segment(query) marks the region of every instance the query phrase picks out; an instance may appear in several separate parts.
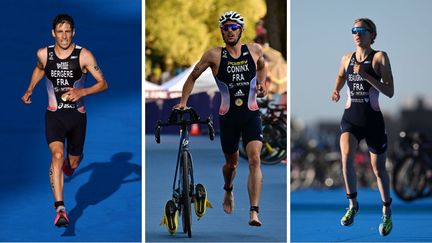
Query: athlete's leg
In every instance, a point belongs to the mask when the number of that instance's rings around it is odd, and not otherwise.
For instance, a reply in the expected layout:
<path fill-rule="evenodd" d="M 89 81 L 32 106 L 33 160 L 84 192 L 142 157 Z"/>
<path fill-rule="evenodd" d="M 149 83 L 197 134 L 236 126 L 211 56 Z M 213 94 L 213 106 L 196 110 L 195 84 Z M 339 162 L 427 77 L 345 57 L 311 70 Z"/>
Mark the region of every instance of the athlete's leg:
<path fill-rule="evenodd" d="M 51 153 L 51 164 L 49 174 L 52 189 L 54 196 L 55 202 L 63 201 L 63 188 L 64 178 L 62 170 L 64 159 L 64 145 L 62 142 L 58 141 L 54 141 L 49 144 L 49 146 Z"/>
<path fill-rule="evenodd" d="M 259 205 L 260 197 L 262 189 L 262 174 L 260 166 L 261 164 L 260 157 L 260 153 L 262 146 L 262 141 L 253 140 L 248 143 L 246 147 L 246 151 L 248 156 L 249 164 L 248 189 L 250 204 L 251 207 L 249 224 L 260 227 L 261 223 L 258 217 Z M 254 208 L 257 210 L 252 210 Z"/>
<path fill-rule="evenodd" d="M 248 143 L 246 147 L 246 150 L 249 162 L 248 190 L 250 203 L 251 208 L 259 206 L 260 197 L 262 189 L 262 174 L 260 166 L 261 164 L 260 157 L 260 153 L 262 146 L 262 142 L 257 140 L 253 140 Z M 258 218 L 258 210 L 250 210 L 250 225 L 252 221 L 254 226 L 258 226 L 262 225 Z"/>
<path fill-rule="evenodd" d="M 76 169 L 81 161 L 82 157 L 82 154 L 81 156 L 77 156 L 69 154 L 68 157 L 68 161 L 69 159 L 70 166 L 72 169 Z"/>
<path fill-rule="evenodd" d="M 386 152 L 385 152 L 381 154 L 377 154 L 370 152 L 371 162 L 372 167 L 375 175 L 377 179 L 377 183 L 378 187 L 381 197 L 382 202 L 386 203 L 387 202 L 391 202 L 390 193 L 390 182 L 388 174 L 386 170 L 385 164 L 386 160 Z M 390 205 L 386 206 L 383 205 L 383 210 L 382 208 L 383 215 L 387 215 L 390 216 L 391 214 L 391 207 Z"/>
<path fill-rule="evenodd" d="M 354 165 L 354 158 L 357 147 L 358 142 L 355 136 L 349 132 L 345 132 L 341 134 L 340 140 L 340 144 L 342 165 L 342 172 L 345 184 L 346 194 L 348 195 L 350 206 L 350 208 L 358 206 L 357 198 L 355 196 L 357 192 L 357 180 L 356 173 Z"/>
<path fill-rule="evenodd" d="M 224 153 L 225 158 L 226 162 L 223 167 L 224 187 L 225 191 L 224 194 L 223 207 L 224 211 L 228 214 L 232 213 L 232 212 L 234 208 L 234 196 L 232 191 L 233 187 L 233 183 L 234 177 L 235 179 L 237 164 L 238 166 L 239 152 L 237 151 L 234 153 Z"/>
<path fill-rule="evenodd" d="M 75 127 L 68 133 L 67 140 L 67 144 L 68 160 L 66 164 L 67 166 L 64 171 L 66 175 L 70 176 L 79 165 L 83 157 L 83 153 L 86 131 L 86 125 L 87 121 L 86 118 L 86 114 L 78 113 L 74 115 Z"/>
<path fill-rule="evenodd" d="M 370 151 L 371 160 L 371 164 L 375 175 L 377 179 L 377 183 L 380 193 L 383 206 L 382 209 L 382 222 L 379 226 L 379 232 L 381 236 L 385 236 L 389 235 L 392 230 L 391 206 L 392 200 L 390 196 L 390 186 L 389 177 L 385 167 L 386 157 L 386 152 L 379 154 L 374 153 Z"/>

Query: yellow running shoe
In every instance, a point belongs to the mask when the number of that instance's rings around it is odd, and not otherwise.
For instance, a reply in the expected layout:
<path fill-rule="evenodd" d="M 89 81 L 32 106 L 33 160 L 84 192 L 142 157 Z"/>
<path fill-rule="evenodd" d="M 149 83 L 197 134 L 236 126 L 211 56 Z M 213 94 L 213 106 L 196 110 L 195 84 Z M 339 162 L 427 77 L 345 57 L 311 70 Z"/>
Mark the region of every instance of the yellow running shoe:
<path fill-rule="evenodd" d="M 171 235 L 175 233 L 176 233 L 178 226 L 178 211 L 175 204 L 173 200 L 168 200 L 165 206 L 164 215 L 164 216 L 160 224 L 161 226 L 165 224 L 168 231 Z"/>
<path fill-rule="evenodd" d="M 203 217 L 206 211 L 206 208 L 212 208 L 212 206 L 210 202 L 208 201 L 207 197 L 207 193 L 205 187 L 201 184 L 197 184 L 195 188 L 194 207 L 195 212 L 199 220 Z"/>

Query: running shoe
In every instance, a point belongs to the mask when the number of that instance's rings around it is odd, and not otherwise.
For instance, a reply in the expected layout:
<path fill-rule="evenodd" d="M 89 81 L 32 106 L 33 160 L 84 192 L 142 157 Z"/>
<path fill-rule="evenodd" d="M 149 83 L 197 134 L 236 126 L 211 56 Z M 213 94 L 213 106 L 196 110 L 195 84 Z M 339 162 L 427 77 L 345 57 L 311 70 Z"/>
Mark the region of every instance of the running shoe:
<path fill-rule="evenodd" d="M 168 231 L 171 235 L 175 233 L 177 231 L 178 225 L 178 211 L 175 204 L 173 200 L 168 200 L 165 206 L 164 212 L 164 216 L 160 224 L 161 226 L 165 224 Z"/>
<path fill-rule="evenodd" d="M 202 217 L 203 217 L 206 211 L 206 208 L 212 208 L 212 206 L 210 202 L 208 201 L 207 197 L 207 193 L 205 187 L 201 184 L 197 184 L 195 188 L 195 196 L 193 200 L 194 200 L 194 209 L 199 221 Z"/>
<path fill-rule="evenodd" d="M 341 221 L 341 225 L 344 226 L 351 226 L 354 222 L 354 217 L 358 214 L 359 208 L 358 204 L 357 207 L 349 208 L 347 208 L 347 210 L 345 214 L 342 218 Z"/>
<path fill-rule="evenodd" d="M 59 206 L 56 210 L 56 216 L 54 222 L 55 226 L 60 227 L 67 227 L 69 223 L 69 220 L 67 216 L 65 207 L 63 206 Z"/>
<path fill-rule="evenodd" d="M 64 162 L 62 169 L 64 174 L 67 176 L 71 176 L 74 172 L 76 170 L 72 168 L 68 159 L 65 159 Z"/>
<path fill-rule="evenodd" d="M 382 223 L 379 226 L 379 232 L 381 236 L 385 236 L 389 235 L 392 229 L 392 221 L 391 216 L 383 215 L 382 219 Z"/>
<path fill-rule="evenodd" d="M 64 162 L 62 169 L 64 174 L 67 176 L 71 176 L 74 172 L 78 166 L 75 168 L 72 168 L 70 164 L 69 159 L 65 159 Z M 78 164 L 79 166 L 79 164 L 82 160 L 84 155 L 81 155 L 80 159 L 78 163 Z"/>

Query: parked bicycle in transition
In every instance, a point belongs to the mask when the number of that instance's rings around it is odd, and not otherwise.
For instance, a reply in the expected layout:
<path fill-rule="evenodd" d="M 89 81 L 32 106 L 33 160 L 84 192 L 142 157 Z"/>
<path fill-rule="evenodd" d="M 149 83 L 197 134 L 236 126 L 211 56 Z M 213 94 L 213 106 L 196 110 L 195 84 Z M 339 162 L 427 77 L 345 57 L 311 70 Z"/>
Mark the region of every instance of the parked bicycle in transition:
<path fill-rule="evenodd" d="M 393 178 L 393 188 L 397 196 L 403 200 L 410 201 L 421 198 L 432 196 L 432 141 L 428 139 L 425 135 L 418 132 L 409 132 L 401 131 L 399 140 L 392 156 L 394 161 Z"/>

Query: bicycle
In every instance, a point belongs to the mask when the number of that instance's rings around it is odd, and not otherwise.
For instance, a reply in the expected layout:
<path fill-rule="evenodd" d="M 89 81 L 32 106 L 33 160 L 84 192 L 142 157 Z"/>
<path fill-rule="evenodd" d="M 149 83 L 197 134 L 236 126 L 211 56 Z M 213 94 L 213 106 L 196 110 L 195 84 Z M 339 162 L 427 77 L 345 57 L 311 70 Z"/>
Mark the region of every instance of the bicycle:
<path fill-rule="evenodd" d="M 200 184 L 194 185 L 193 162 L 191 152 L 189 146 L 189 133 L 187 128 L 193 124 L 207 124 L 208 127 L 210 140 L 214 140 L 214 130 L 212 121 L 210 117 L 204 120 L 201 120 L 197 113 L 191 107 L 183 109 L 173 109 L 170 114 L 167 122 L 163 122 L 158 119 L 155 129 L 155 138 L 157 143 L 160 143 L 160 138 L 161 128 L 165 126 L 180 126 L 180 142 L 178 151 L 176 168 L 173 183 L 173 193 L 172 200 L 167 201 L 165 208 L 165 215 L 169 211 L 170 215 L 175 215 L 179 211 L 182 218 L 182 224 L 183 232 L 187 234 L 190 239 L 192 237 L 191 204 L 193 201 L 196 208 L 197 198 L 206 198 L 208 197 L 204 187 Z M 168 231 L 173 234 L 177 231 L 177 223 L 175 218 L 173 222 L 167 222 Z M 207 199 L 204 200 L 204 201 L 202 217 L 205 212 L 205 210 Z"/>
<path fill-rule="evenodd" d="M 408 133 L 404 131 L 400 133 L 400 138 L 394 153 L 392 157 L 394 161 L 393 178 L 393 188 L 397 196 L 401 199 L 406 201 L 410 201 L 421 198 L 427 197 L 432 195 L 432 191 L 430 181 L 432 170 L 432 142 L 426 139 L 426 137 L 419 133 Z"/>
<path fill-rule="evenodd" d="M 287 152 L 287 132 L 286 109 L 286 105 L 276 104 L 271 101 L 273 100 L 264 99 L 260 99 L 258 104 L 261 109 L 260 110 L 262 122 L 263 145 L 261 150 L 260 157 L 263 164 L 271 165 L 276 164 L 286 158 Z M 242 158 L 247 159 L 247 155 L 246 150 L 243 144 L 242 140 L 240 140 L 239 145 L 239 153 Z"/>

